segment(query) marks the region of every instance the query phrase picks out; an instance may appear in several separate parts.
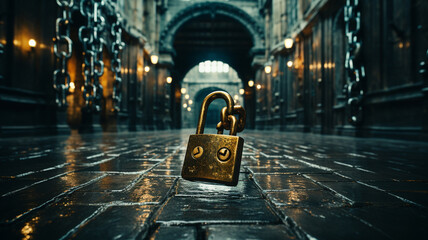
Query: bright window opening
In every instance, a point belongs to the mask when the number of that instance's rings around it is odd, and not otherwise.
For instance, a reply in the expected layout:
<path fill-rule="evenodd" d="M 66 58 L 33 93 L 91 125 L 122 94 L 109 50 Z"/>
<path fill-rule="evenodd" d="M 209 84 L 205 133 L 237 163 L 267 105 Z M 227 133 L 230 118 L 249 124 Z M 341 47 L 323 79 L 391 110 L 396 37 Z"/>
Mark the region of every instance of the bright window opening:
<path fill-rule="evenodd" d="M 200 63 L 199 64 L 199 72 L 202 73 L 217 73 L 215 72 L 224 73 L 228 73 L 229 71 L 229 65 L 220 61 L 205 61 Z"/>

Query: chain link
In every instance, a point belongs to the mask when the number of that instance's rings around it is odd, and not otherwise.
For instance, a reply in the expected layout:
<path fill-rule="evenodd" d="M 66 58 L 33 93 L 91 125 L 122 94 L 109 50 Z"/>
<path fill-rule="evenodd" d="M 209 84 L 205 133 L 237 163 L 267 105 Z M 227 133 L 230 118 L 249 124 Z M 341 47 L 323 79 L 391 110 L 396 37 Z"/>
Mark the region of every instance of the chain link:
<path fill-rule="evenodd" d="M 112 110 L 116 112 L 120 111 L 121 99 L 121 87 L 122 83 L 121 68 L 121 63 L 120 54 L 125 46 L 125 44 L 122 40 L 122 31 L 121 24 L 122 18 L 120 14 L 116 12 L 115 18 L 115 22 L 111 26 L 111 34 L 113 37 L 114 42 L 113 42 L 111 47 L 111 51 L 113 55 L 113 58 L 111 62 L 111 69 L 114 74 L 115 79 L 113 89 L 113 108 Z"/>
<path fill-rule="evenodd" d="M 344 91 L 347 95 L 348 121 L 353 125 L 357 125 L 361 124 L 362 118 L 362 102 L 364 94 L 362 83 L 365 77 L 365 69 L 363 64 L 362 53 L 361 21 L 361 6 L 359 0 L 347 0 L 344 10 L 344 18 L 346 26 L 345 30 L 348 41 L 348 49 L 346 55 L 345 64 L 348 74 L 348 80 L 344 87 Z"/>
<path fill-rule="evenodd" d="M 67 63 L 72 54 L 72 41 L 70 37 L 70 33 L 71 9 L 74 4 L 74 0 L 57 0 L 57 5 L 61 8 L 62 12 L 62 17 L 56 18 L 56 23 L 54 43 L 54 52 L 55 56 L 59 59 L 59 67 L 53 73 L 53 87 L 56 92 L 56 99 L 55 101 L 58 108 L 63 109 L 67 108 L 67 103 L 66 96 L 69 94 L 70 80 L 71 82 L 70 75 L 68 72 Z"/>
<path fill-rule="evenodd" d="M 101 110 L 101 102 L 103 91 L 102 85 L 100 83 L 99 78 L 104 74 L 103 50 L 104 40 L 102 37 L 102 33 L 105 27 L 105 20 L 101 13 L 101 9 L 105 4 L 105 0 L 81 0 L 80 5 L 80 12 L 87 20 L 87 25 L 79 27 L 79 39 L 82 43 L 84 54 L 84 61 L 82 69 L 82 73 L 84 78 L 83 96 L 85 101 L 86 110 L 98 112 Z"/>
<path fill-rule="evenodd" d="M 236 132 L 238 133 L 243 131 L 245 126 L 246 120 L 246 112 L 244 108 L 242 106 L 238 105 L 234 105 L 233 109 L 233 113 L 230 115 L 227 114 L 227 107 L 222 108 L 220 116 L 221 120 L 216 126 L 218 134 L 222 134 L 224 130 L 231 130 L 231 123 L 229 119 L 229 116 L 233 116 L 237 114 L 238 114 L 239 118 L 237 121 L 237 127 Z"/>

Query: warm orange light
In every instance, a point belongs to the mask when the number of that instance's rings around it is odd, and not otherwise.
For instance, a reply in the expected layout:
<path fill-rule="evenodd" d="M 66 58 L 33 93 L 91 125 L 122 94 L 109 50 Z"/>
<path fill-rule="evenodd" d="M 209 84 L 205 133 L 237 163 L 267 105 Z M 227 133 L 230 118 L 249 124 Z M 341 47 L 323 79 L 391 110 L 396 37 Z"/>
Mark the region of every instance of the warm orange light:
<path fill-rule="evenodd" d="M 172 83 L 172 77 L 168 77 L 167 76 L 166 81 L 168 84 Z"/>
<path fill-rule="evenodd" d="M 138 66 L 137 69 L 138 73 L 142 73 L 144 69 L 143 68 L 142 66 Z"/>
<path fill-rule="evenodd" d="M 69 90 L 72 94 L 75 90 L 75 86 L 74 82 L 70 82 L 70 88 Z"/>
<path fill-rule="evenodd" d="M 36 47 L 37 43 L 34 39 L 30 39 L 28 43 L 31 48 L 32 48 Z"/>
<path fill-rule="evenodd" d="M 251 79 L 248 83 L 249 88 L 250 87 L 253 87 L 254 85 L 254 81 L 252 80 Z"/>

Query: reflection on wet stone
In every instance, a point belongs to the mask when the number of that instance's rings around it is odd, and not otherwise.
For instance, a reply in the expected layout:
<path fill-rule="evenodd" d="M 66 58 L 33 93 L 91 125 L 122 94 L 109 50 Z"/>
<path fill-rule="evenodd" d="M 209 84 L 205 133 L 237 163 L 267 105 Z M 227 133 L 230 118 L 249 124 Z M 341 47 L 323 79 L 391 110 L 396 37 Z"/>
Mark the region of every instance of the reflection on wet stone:
<path fill-rule="evenodd" d="M 162 240 L 174 239 L 189 240 L 196 240 L 197 238 L 197 231 L 196 227 L 190 226 L 171 226 L 161 225 L 153 234 L 150 238 L 150 240 L 155 240 L 153 239 Z"/>
<path fill-rule="evenodd" d="M 0 234 L 6 239 L 84 238 L 197 239 L 298 239 L 349 239 L 416 238 L 427 235 L 428 213 L 428 177 L 425 173 L 428 167 L 424 157 L 428 155 L 427 144 L 366 139 L 346 138 L 289 133 L 246 131 L 244 135 L 245 143 L 238 185 L 234 187 L 183 180 L 180 176 L 189 132 L 179 131 L 157 132 L 155 137 L 152 132 L 75 135 L 68 137 L 42 137 L 28 141 L 28 139 L 0 140 L 0 223 Z M 16 146 L 9 150 L 6 146 Z"/>
<path fill-rule="evenodd" d="M 209 223 L 218 223 L 222 222 L 229 223 L 278 223 L 279 220 L 272 210 L 263 199 L 245 199 L 223 198 L 206 198 L 184 197 L 174 197 L 169 200 L 156 221 L 163 224 L 173 224 L 190 222 Z"/>
<path fill-rule="evenodd" d="M 260 187 L 264 190 L 272 190 L 293 189 L 320 189 L 321 187 L 304 177 L 299 175 L 285 175 L 280 174 L 280 175 L 254 175 L 255 180 Z"/>
<path fill-rule="evenodd" d="M 283 214 L 287 216 L 289 221 L 297 226 L 304 231 L 308 238 L 325 239 L 385 239 L 388 237 L 384 233 L 362 222 L 339 208 L 283 208 Z"/>
<path fill-rule="evenodd" d="M 58 239 L 65 235 L 73 228 L 94 213 L 98 207 L 92 206 L 77 206 L 59 203 L 60 204 L 55 204 L 27 216 L 9 225 L 0 225 L 0 233 L 3 239 Z"/>
<path fill-rule="evenodd" d="M 134 239 L 142 232 L 146 231 L 148 227 L 147 220 L 153 210 L 153 206 L 145 205 L 147 206 L 113 206 L 108 208 L 89 221 L 89 222 L 79 228 L 72 236 L 73 238 L 86 239 Z"/>
<path fill-rule="evenodd" d="M 210 225 L 205 227 L 207 238 L 211 240 L 216 239 L 296 239 L 296 237 L 288 228 L 281 224 L 277 225 Z"/>
<path fill-rule="evenodd" d="M 141 179 L 129 190 L 123 193 L 121 200 L 124 201 L 137 202 L 144 203 L 159 202 L 165 199 L 167 195 L 171 190 L 171 188 L 177 179 L 173 177 L 146 177 Z"/>
<path fill-rule="evenodd" d="M 267 192 L 267 195 L 275 205 L 282 206 L 308 207 L 324 207 L 322 206 L 331 207 L 340 207 L 349 206 L 349 204 L 342 198 L 336 196 L 332 193 L 328 191 L 324 190 L 312 190 L 296 189 L 294 190 L 277 191 Z"/>
<path fill-rule="evenodd" d="M 251 197 L 256 198 L 260 198 L 262 197 L 256 186 L 253 181 L 245 179 L 245 175 L 241 174 L 238 183 L 237 187 L 232 187 L 221 185 L 210 184 L 198 182 L 193 182 L 180 179 L 177 190 L 176 194 L 177 196 L 204 197 L 235 198 L 247 198 Z"/>

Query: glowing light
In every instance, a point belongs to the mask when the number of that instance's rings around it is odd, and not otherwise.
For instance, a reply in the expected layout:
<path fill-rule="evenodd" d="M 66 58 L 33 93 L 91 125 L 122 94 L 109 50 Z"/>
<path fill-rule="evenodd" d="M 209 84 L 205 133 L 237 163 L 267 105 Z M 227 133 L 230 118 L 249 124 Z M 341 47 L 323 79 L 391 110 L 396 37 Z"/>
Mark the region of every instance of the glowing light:
<path fill-rule="evenodd" d="M 34 231 L 31 225 L 29 224 L 31 223 L 26 223 L 26 225 L 21 229 L 21 233 L 25 236 L 24 237 L 23 239 L 27 240 L 31 238 L 31 235 L 33 232 Z"/>
<path fill-rule="evenodd" d="M 159 59 L 160 58 L 156 55 L 151 55 L 151 61 L 153 64 L 157 64 Z"/>
<path fill-rule="evenodd" d="M 293 62 L 291 60 L 287 62 L 287 66 L 290 67 L 294 66 L 293 65 Z"/>
<path fill-rule="evenodd" d="M 240 89 L 239 92 L 242 96 L 245 92 L 245 90 L 244 89 Z"/>
<path fill-rule="evenodd" d="M 190 98 L 189 94 L 186 94 L 185 97 L 185 99 L 189 99 Z"/>
<path fill-rule="evenodd" d="M 202 63 L 199 63 L 199 71 L 200 73 L 204 73 L 205 71 L 205 66 L 204 62 L 200 62 Z"/>
<path fill-rule="evenodd" d="M 259 84 L 258 83 L 256 87 L 259 91 L 260 90 L 262 86 Z"/>
<path fill-rule="evenodd" d="M 187 90 L 186 88 L 181 88 L 181 93 L 184 94 L 188 91 Z"/>
<path fill-rule="evenodd" d="M 252 80 L 251 79 L 248 83 L 249 88 L 250 87 L 253 87 L 254 85 L 254 81 Z"/>
<path fill-rule="evenodd" d="M 189 111 L 190 113 L 191 109 L 190 106 L 189 108 L 188 106 L 187 111 Z"/>
<path fill-rule="evenodd" d="M 168 84 L 172 83 L 172 77 L 168 77 L 167 76 L 166 81 Z"/>
<path fill-rule="evenodd" d="M 75 86 L 74 82 L 70 82 L 70 91 L 72 94 L 75 90 Z"/>
<path fill-rule="evenodd" d="M 200 73 L 209 73 L 213 72 L 213 73 L 217 72 L 221 73 L 225 73 L 229 72 L 229 65 L 224 63 L 220 61 L 210 61 L 209 60 L 199 63 L 198 68 Z"/>
<path fill-rule="evenodd" d="M 234 95 L 234 99 L 237 100 L 239 99 L 239 96 L 238 95 Z"/>
<path fill-rule="evenodd" d="M 224 73 L 230 72 L 229 71 L 229 65 L 228 64 L 224 64 L 222 69 Z"/>
<path fill-rule="evenodd" d="M 28 43 L 31 48 L 32 48 L 36 47 L 37 43 L 34 39 L 30 39 Z"/>
<path fill-rule="evenodd" d="M 188 101 L 190 106 L 191 105 L 193 104 L 193 101 L 191 100 Z"/>
<path fill-rule="evenodd" d="M 291 38 L 286 38 L 284 41 L 285 48 L 288 49 L 292 48 L 294 43 L 294 40 Z"/>
<path fill-rule="evenodd" d="M 265 73 L 267 74 L 271 73 L 272 67 L 270 65 L 266 65 L 264 69 Z"/>
<path fill-rule="evenodd" d="M 145 66 L 144 69 L 145 72 L 149 72 L 150 71 L 150 67 L 149 66 Z"/>
<path fill-rule="evenodd" d="M 188 106 L 185 102 L 183 105 L 183 108 L 187 108 Z"/>

